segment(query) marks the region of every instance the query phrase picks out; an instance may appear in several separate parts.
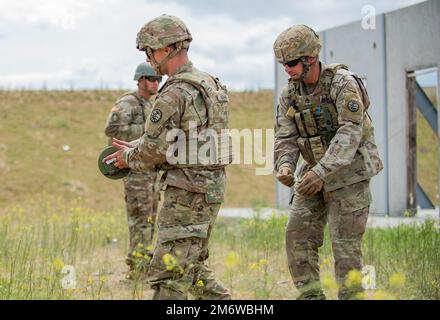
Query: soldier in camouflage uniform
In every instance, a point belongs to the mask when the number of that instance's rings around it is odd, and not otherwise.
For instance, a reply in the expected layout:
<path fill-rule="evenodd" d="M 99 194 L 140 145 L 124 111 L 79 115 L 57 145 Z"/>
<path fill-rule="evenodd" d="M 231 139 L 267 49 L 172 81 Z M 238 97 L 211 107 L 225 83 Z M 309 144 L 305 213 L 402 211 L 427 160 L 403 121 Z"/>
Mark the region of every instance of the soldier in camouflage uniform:
<path fill-rule="evenodd" d="M 148 170 L 133 170 L 123 179 L 129 232 L 129 250 L 126 262 L 130 268 L 127 278 L 133 278 L 137 270 L 147 269 L 152 255 L 152 243 L 154 232 L 154 225 L 156 217 L 159 192 L 156 181 L 158 175 L 156 169 Z M 137 140 L 144 134 L 145 121 L 152 109 L 150 98 L 158 93 L 158 83 L 162 80 L 149 65 L 145 62 L 138 65 L 133 79 L 138 82 L 138 90 L 126 93 L 117 100 L 108 117 L 105 127 L 105 133 L 110 139 L 109 145 L 113 138 L 129 141 Z"/>
<path fill-rule="evenodd" d="M 289 219 L 286 228 L 286 247 L 289 269 L 295 285 L 300 293 L 298 299 L 326 299 L 319 280 L 319 261 L 318 250 L 323 244 L 324 228 L 328 220 L 335 263 L 335 272 L 339 287 L 338 298 L 343 299 L 357 298 L 362 289 L 359 283 L 353 286 L 348 286 L 346 281 L 348 273 L 352 270 L 361 270 L 361 242 L 365 229 L 371 201 L 370 186 L 370 178 L 379 173 L 383 167 L 375 143 L 372 122 L 367 112 L 369 105 L 369 98 L 361 79 L 342 64 L 325 65 L 318 60 L 321 47 L 319 36 L 309 27 L 302 25 L 296 25 L 282 32 L 277 38 L 274 44 L 274 51 L 277 61 L 283 65 L 290 78 L 288 83 L 282 92 L 277 109 L 274 154 L 275 168 L 278 180 L 285 185 L 293 188 Z M 304 161 L 297 171 L 296 182 L 294 175 L 300 153 Z"/>
<path fill-rule="evenodd" d="M 165 199 L 157 220 L 158 232 L 158 239 L 148 274 L 149 282 L 155 291 L 154 299 L 186 299 L 189 292 L 198 299 L 230 299 L 229 291 L 216 279 L 213 272 L 204 262 L 208 257 L 208 241 L 224 196 L 226 179 L 225 166 L 231 162 L 230 137 L 226 134 L 222 134 L 222 129 L 228 129 L 228 98 L 226 89 L 218 79 L 196 69 L 189 60 L 187 53 L 192 37 L 184 23 L 175 16 L 163 15 L 146 23 L 139 32 L 137 38 L 138 49 L 146 52 L 149 61 L 158 73 L 167 74 L 169 78 L 154 102 L 153 109 L 146 125 L 146 132 L 136 146 L 117 140 L 112 144 L 121 150 L 103 160 L 107 161 L 116 157 L 116 165 L 120 168 L 128 167 L 142 170 L 159 164 L 166 171 L 162 180 L 165 191 Z M 195 162 L 192 156 L 197 156 L 200 142 L 194 139 L 206 129 L 211 129 L 222 141 L 227 140 L 228 144 L 217 144 L 210 150 L 215 160 L 206 162 L 197 157 Z M 189 152 L 184 154 L 185 161 L 171 164 L 167 157 L 167 152 L 172 145 L 167 136 L 176 129 L 180 129 L 184 134 L 184 144 L 189 147 Z M 190 148 L 196 144 L 196 150 Z M 191 126 L 195 132 L 191 133 Z"/>

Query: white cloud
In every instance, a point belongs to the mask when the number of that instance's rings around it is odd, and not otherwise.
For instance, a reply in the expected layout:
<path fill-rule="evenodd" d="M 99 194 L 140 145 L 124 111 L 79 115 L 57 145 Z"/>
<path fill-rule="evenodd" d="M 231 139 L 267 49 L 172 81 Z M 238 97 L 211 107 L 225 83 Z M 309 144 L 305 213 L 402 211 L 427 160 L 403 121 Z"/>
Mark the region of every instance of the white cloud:
<path fill-rule="evenodd" d="M 86 17 L 89 10 L 89 7 L 93 1 L 77 0 L 22 0 L 18 1 L 12 0 L 3 0 L 1 4 L 0 19 L 4 24 L 16 23 L 30 27 L 37 25 L 39 26 L 60 27 L 64 29 L 74 29 L 78 21 L 83 18 Z M 103 1 L 95 1 L 93 2 L 98 3 Z"/>
<path fill-rule="evenodd" d="M 189 55 L 197 67 L 219 76 L 231 89 L 246 89 L 262 87 L 273 87 L 274 69 L 272 45 L 277 34 L 291 25 L 297 23 L 307 23 L 318 30 L 361 19 L 361 5 L 371 3 L 378 5 L 378 12 L 395 8 L 400 5 L 414 3 L 420 0 L 383 1 L 373 0 L 339 1 L 329 0 L 319 1 L 315 0 L 301 1 L 280 0 L 278 7 L 276 3 L 268 5 L 263 1 L 241 1 L 236 10 L 231 12 L 232 1 L 218 2 L 214 8 L 208 4 L 200 5 L 193 1 L 187 2 L 148 0 L 10 0 L 2 0 L 0 4 L 0 46 L 4 63 L 0 65 L 0 86 L 40 86 L 44 83 L 48 87 L 69 87 L 74 83 L 76 87 L 101 87 L 104 83 L 110 87 L 134 87 L 132 75 L 136 65 L 145 59 L 145 55 L 135 49 L 136 33 L 145 22 L 164 13 L 177 15 L 187 24 L 194 38 Z"/>

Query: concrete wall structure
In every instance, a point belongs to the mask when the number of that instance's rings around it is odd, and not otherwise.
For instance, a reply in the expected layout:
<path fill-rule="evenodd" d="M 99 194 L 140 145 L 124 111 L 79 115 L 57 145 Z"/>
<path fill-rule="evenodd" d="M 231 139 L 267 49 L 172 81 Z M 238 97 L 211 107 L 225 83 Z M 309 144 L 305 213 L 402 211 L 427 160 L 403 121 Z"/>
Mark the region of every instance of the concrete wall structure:
<path fill-rule="evenodd" d="M 436 67 L 440 65 L 440 42 L 438 38 L 440 34 L 440 1 L 432 0 L 420 4 L 376 16 L 376 29 L 363 29 L 360 21 L 322 31 L 320 35 L 323 45 L 320 58 L 324 63 L 343 63 L 348 65 L 352 71 L 361 76 L 365 80 L 371 101 L 369 112 L 374 122 L 376 140 L 385 168 L 380 174 L 372 179 L 373 202 L 371 212 L 380 214 L 401 215 L 406 210 L 407 200 L 407 171 L 406 155 L 407 135 L 406 131 L 407 115 L 407 105 L 406 78 L 408 72 L 429 67 Z M 287 81 L 283 66 L 276 64 L 275 73 L 275 107 L 281 92 Z M 290 190 L 277 183 L 277 205 L 284 208 L 288 205 Z"/>

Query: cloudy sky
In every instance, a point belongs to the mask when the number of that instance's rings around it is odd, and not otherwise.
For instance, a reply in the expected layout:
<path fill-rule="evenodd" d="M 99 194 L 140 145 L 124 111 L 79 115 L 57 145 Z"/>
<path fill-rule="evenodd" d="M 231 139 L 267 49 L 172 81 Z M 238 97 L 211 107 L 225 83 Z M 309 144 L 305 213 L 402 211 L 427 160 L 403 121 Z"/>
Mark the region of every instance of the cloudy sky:
<path fill-rule="evenodd" d="M 144 23 L 164 13 L 177 15 L 187 24 L 194 38 L 190 52 L 191 59 L 197 67 L 218 76 L 233 90 L 269 88 L 274 87 L 274 63 L 272 45 L 277 34 L 293 24 L 305 23 L 319 31 L 353 21 L 361 20 L 363 16 L 362 9 L 364 5 L 373 5 L 378 14 L 421 2 L 421 0 L 277 0 L 273 1 L 247 0 L 188 0 L 182 1 L 156 0 L 0 0 L 0 88 L 135 88 L 132 77 L 137 64 L 145 60 L 145 56 L 135 48 L 136 33 Z"/>

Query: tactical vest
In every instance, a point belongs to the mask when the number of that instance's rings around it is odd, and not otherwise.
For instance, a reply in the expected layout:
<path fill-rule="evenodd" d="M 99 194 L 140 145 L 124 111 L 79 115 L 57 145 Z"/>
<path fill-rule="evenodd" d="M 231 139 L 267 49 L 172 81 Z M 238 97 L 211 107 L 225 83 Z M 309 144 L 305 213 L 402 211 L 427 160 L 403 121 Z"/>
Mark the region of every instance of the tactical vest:
<path fill-rule="evenodd" d="M 232 140 L 230 134 L 228 125 L 229 113 L 229 108 L 228 104 L 229 100 L 226 87 L 220 83 L 219 79 L 206 74 L 199 75 L 194 73 L 187 72 L 177 74 L 166 83 L 169 84 L 177 82 L 182 82 L 190 84 L 200 92 L 203 98 L 206 110 L 207 119 L 202 120 L 197 131 L 199 133 L 197 137 L 192 135 L 187 131 L 185 131 L 187 151 L 186 162 L 173 165 L 173 168 L 206 167 L 212 169 L 220 168 L 232 163 Z M 215 87 L 211 86 L 204 78 L 209 76 L 215 84 Z M 199 153 L 200 148 L 207 152 Z M 197 148 L 193 147 L 197 144 Z"/>
<path fill-rule="evenodd" d="M 314 92 L 308 95 L 303 91 L 299 82 L 289 82 L 288 93 L 288 102 L 289 106 L 285 116 L 296 124 L 300 136 L 297 140 L 298 147 L 305 161 L 314 166 L 324 155 L 337 131 L 340 126 L 338 122 L 338 113 L 335 103 L 331 97 L 330 91 L 333 78 L 339 69 L 349 70 L 347 66 L 342 64 L 333 64 L 329 65 L 321 65 L 324 69 L 321 74 Z M 369 102 L 367 93 L 361 79 L 352 73 L 361 88 L 365 108 L 368 108 Z"/>

